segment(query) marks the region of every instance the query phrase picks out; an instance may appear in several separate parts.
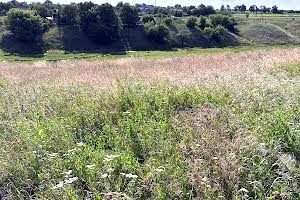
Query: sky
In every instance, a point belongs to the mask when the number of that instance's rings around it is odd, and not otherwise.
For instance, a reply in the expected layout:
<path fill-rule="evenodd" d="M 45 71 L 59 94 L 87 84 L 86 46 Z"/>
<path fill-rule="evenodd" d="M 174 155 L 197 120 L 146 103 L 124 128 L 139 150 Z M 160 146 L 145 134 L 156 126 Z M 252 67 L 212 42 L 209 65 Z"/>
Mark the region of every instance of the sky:
<path fill-rule="evenodd" d="M 281 9 L 287 9 L 300 10 L 300 0 L 156 0 L 157 2 L 157 6 L 166 6 L 178 4 L 185 5 L 198 5 L 202 3 L 206 5 L 212 5 L 216 8 L 219 8 L 222 4 L 226 5 L 228 4 L 232 6 L 244 4 L 248 7 L 254 4 L 259 6 L 260 5 L 265 5 L 269 7 L 276 5 Z M 116 4 L 121 1 L 126 2 L 132 3 L 130 4 L 143 3 L 155 5 L 155 0 L 90 0 L 98 4 L 105 3 L 107 2 L 113 5 L 117 5 Z M 58 3 L 64 4 L 65 3 L 75 2 L 77 3 L 83 1 L 91 1 L 89 0 L 52 0 L 53 2 Z M 27 2 L 38 1 L 43 1 L 45 0 L 24 0 L 27 1 Z M 21 0 L 19 1 L 25 1 Z"/>

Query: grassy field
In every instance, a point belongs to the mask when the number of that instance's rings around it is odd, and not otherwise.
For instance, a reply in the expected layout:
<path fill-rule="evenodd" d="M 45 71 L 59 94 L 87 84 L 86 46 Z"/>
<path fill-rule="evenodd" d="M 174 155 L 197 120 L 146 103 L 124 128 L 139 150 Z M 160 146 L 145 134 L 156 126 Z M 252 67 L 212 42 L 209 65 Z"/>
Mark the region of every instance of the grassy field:
<path fill-rule="evenodd" d="M 299 169 L 300 147 L 300 72 L 300 47 L 289 48 L 235 49 L 217 49 L 202 56 L 204 50 L 195 50 L 195 54 L 184 56 L 186 50 L 180 53 L 168 52 L 152 52 L 149 60 L 141 51 L 132 57 L 128 56 L 104 60 L 75 60 L 52 62 L 33 60 L 29 63 L 11 62 L 0 62 L 0 199 L 178 199 L 300 199 L 300 173 Z"/>
<path fill-rule="evenodd" d="M 151 59 L 158 58 L 163 58 L 180 57 L 189 56 L 206 55 L 222 53 L 238 53 L 246 51 L 254 51 L 258 48 L 263 50 L 282 49 L 286 49 L 298 47 L 298 45 L 274 45 L 270 46 L 264 45 L 266 46 L 241 46 L 235 47 L 213 48 L 196 48 L 176 49 L 160 51 L 131 51 L 115 53 L 88 53 L 72 52 L 68 52 L 61 50 L 49 50 L 47 53 L 38 55 L 30 56 L 23 56 L 23 55 L 7 53 L 0 50 L 0 62 L 25 62 L 46 61 L 55 62 L 65 60 L 87 60 L 92 61 L 111 60 L 121 58 L 147 58 Z"/>

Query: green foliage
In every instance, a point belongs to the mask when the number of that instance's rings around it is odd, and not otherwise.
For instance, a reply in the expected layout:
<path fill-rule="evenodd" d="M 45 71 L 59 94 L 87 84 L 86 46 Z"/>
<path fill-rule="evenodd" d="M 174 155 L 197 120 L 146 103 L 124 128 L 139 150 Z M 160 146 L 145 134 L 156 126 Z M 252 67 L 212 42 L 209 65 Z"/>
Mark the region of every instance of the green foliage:
<path fill-rule="evenodd" d="M 153 15 L 144 15 L 142 18 L 143 23 L 145 24 L 151 22 L 155 22 L 155 19 Z"/>
<path fill-rule="evenodd" d="M 199 8 L 195 8 L 191 10 L 191 14 L 197 16 L 207 16 L 213 14 L 217 13 L 216 12 L 215 9 L 211 6 L 206 6 L 203 4 L 202 4 L 197 7 Z"/>
<path fill-rule="evenodd" d="M 31 5 L 31 9 L 33 10 L 39 15 L 44 18 L 49 17 L 51 17 L 53 13 L 51 8 L 47 7 L 47 5 L 39 3 L 34 3 L 36 4 Z"/>
<path fill-rule="evenodd" d="M 87 21 L 84 25 L 84 29 L 83 29 L 90 39 L 91 39 L 100 43 L 106 44 L 120 39 L 120 22 L 118 17 L 115 12 L 113 7 L 109 4 L 105 3 L 107 4 L 97 5 L 91 8 L 88 12 L 86 17 Z"/>
<path fill-rule="evenodd" d="M 164 23 L 168 26 L 172 25 L 173 23 L 173 19 L 170 17 L 165 18 L 163 19 L 163 23 Z"/>
<path fill-rule="evenodd" d="M 11 9 L 7 14 L 5 21 L 6 26 L 8 30 L 9 30 L 14 34 L 17 39 L 24 41 L 32 41 L 36 39 L 42 35 L 49 27 L 49 24 L 45 21 L 39 16 L 33 14 L 32 12 L 19 10 L 20 9 Z"/>
<path fill-rule="evenodd" d="M 64 5 L 60 11 L 59 15 L 60 15 L 61 24 L 62 23 L 68 25 L 75 26 L 73 27 L 78 27 L 80 23 L 79 8 L 77 4 L 73 3 L 65 5 Z"/>
<path fill-rule="evenodd" d="M 187 18 L 186 22 L 186 26 L 190 28 L 194 28 L 195 27 L 197 22 L 197 18 L 195 17 L 191 17 Z"/>
<path fill-rule="evenodd" d="M 145 27 L 144 27 L 147 38 L 153 41 L 158 42 L 164 42 L 166 38 L 169 34 L 169 30 L 164 24 L 160 23 L 156 24 L 153 22 L 145 24 Z"/>
<path fill-rule="evenodd" d="M 223 26 L 224 27 L 230 31 L 233 32 L 235 31 L 235 27 L 236 23 L 233 17 L 230 17 L 226 15 L 220 14 L 216 14 L 214 15 L 210 15 L 209 18 L 213 26 L 216 27 L 219 25 Z"/>
<path fill-rule="evenodd" d="M 220 36 L 223 36 L 225 32 L 225 28 L 223 26 L 219 25 L 215 26 L 217 27 L 207 27 L 204 29 L 204 33 L 211 39 L 218 40 L 222 37 Z"/>
<path fill-rule="evenodd" d="M 129 3 L 125 3 L 125 4 L 121 6 L 120 11 L 120 17 L 123 25 L 131 27 L 136 25 L 139 20 L 139 13 L 137 7 L 133 6 L 132 7 Z"/>
<path fill-rule="evenodd" d="M 206 28 L 207 22 L 207 18 L 203 16 L 200 16 L 199 21 L 199 28 L 202 30 L 204 30 L 205 26 Z"/>

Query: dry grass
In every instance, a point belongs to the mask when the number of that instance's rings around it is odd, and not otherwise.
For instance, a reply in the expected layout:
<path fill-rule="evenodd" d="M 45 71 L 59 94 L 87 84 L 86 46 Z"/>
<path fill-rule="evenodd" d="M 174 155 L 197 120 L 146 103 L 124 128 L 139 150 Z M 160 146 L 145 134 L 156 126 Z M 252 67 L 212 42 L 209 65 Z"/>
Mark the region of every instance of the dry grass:
<path fill-rule="evenodd" d="M 55 63 L 40 61 L 33 64 L 12 63 L 0 63 L 0 75 L 10 80 L 20 83 L 36 82 L 41 83 L 52 83 L 66 86 L 70 85 L 85 84 L 91 85 L 98 88 L 104 88 L 115 84 L 118 79 L 126 78 L 129 80 L 141 80 L 148 81 L 163 80 L 174 81 L 183 83 L 196 81 L 197 79 L 212 75 L 217 77 L 221 72 L 232 73 L 242 70 L 252 71 L 258 69 L 267 68 L 296 61 L 300 62 L 300 48 L 292 49 L 276 49 L 268 51 L 264 51 L 260 50 L 252 52 L 244 52 L 236 54 L 230 53 L 225 53 L 202 56 L 194 56 L 175 58 L 149 60 L 129 58 L 109 61 L 60 61 Z"/>

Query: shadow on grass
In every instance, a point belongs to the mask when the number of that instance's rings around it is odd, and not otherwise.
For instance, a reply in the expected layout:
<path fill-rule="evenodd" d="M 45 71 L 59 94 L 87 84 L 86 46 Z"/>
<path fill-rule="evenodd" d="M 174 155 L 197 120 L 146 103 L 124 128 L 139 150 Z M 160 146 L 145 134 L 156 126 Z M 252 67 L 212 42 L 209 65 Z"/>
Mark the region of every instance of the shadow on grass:
<path fill-rule="evenodd" d="M 14 34 L 7 33 L 9 34 L 5 34 L 1 37 L 0 44 L 1 49 L 6 52 L 11 54 L 23 57 L 31 57 L 38 58 L 43 57 L 46 50 L 44 43 L 42 39 L 43 38 L 38 38 L 34 41 L 27 42 L 16 39 L 13 35 Z"/>
<path fill-rule="evenodd" d="M 82 31 L 75 27 L 67 26 L 62 26 L 58 28 L 60 29 L 60 30 L 63 34 L 62 36 L 63 48 L 66 52 L 73 53 L 98 53 L 105 54 L 118 55 L 122 55 L 126 54 L 126 50 L 124 46 L 120 40 L 107 45 L 100 44 L 96 42 L 90 40 Z"/>

